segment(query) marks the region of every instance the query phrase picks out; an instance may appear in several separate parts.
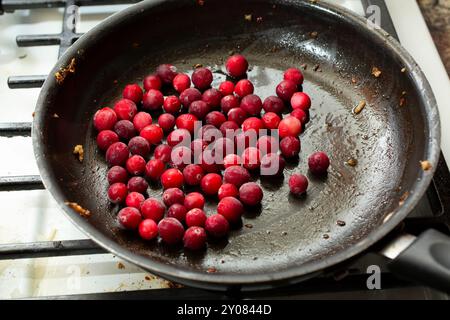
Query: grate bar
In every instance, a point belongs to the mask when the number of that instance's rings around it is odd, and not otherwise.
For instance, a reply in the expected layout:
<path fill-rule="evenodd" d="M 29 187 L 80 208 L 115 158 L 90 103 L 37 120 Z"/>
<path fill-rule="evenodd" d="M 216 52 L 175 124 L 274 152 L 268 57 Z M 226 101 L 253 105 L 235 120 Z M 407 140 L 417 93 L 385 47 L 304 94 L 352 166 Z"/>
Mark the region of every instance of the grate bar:
<path fill-rule="evenodd" d="M 12 12 L 16 10 L 26 9 L 49 8 L 58 8 L 65 7 L 67 2 L 66 0 L 2 0 L 0 3 L 0 9 L 7 12 Z M 96 0 L 77 0 L 75 4 L 79 6 L 86 6 L 105 5 L 126 4 L 130 4 L 135 3 L 140 1 L 138 0 L 104 0 L 100 1 Z"/>
<path fill-rule="evenodd" d="M 60 34 L 41 34 L 39 35 L 20 35 L 16 37 L 16 42 L 19 48 L 20 47 L 43 46 L 52 45 L 59 45 L 60 41 Z"/>
<path fill-rule="evenodd" d="M 27 137 L 31 136 L 31 126 L 32 126 L 31 122 L 23 122 L 19 123 L 0 123 L 0 137 L 7 137 L 20 136 Z"/>
<path fill-rule="evenodd" d="M 42 87 L 43 83 L 44 83 L 47 76 L 45 75 L 27 75 L 23 76 L 12 76 L 8 78 L 8 85 L 10 89 L 36 88 L 38 88 Z"/>
<path fill-rule="evenodd" d="M 41 190 L 45 188 L 39 175 L 27 175 L 25 176 L 6 176 L 0 177 L 0 191 L 13 191 L 34 190 Z"/>

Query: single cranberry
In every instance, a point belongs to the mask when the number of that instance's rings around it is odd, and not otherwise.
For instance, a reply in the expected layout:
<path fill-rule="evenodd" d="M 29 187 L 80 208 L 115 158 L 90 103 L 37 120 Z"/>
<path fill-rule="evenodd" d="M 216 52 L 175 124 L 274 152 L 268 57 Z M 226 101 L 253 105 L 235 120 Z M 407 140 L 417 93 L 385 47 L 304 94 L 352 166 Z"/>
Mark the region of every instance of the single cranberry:
<path fill-rule="evenodd" d="M 108 190 L 108 197 L 111 202 L 116 204 L 123 203 L 125 200 L 127 196 L 128 192 L 127 187 L 124 183 L 118 182 L 111 185 L 110 186 Z"/>
<path fill-rule="evenodd" d="M 286 164 L 284 158 L 281 156 L 275 153 L 269 153 L 264 156 L 263 156 L 261 160 L 260 173 L 263 176 L 273 176 L 280 175 L 282 174 Z"/>
<path fill-rule="evenodd" d="M 239 127 L 237 123 L 233 121 L 225 121 L 225 122 L 221 124 L 220 129 L 221 132 L 224 137 L 227 137 L 228 134 L 230 137 L 234 137 L 234 133 L 239 129 Z"/>
<path fill-rule="evenodd" d="M 145 219 L 151 219 L 155 221 L 156 222 L 160 221 L 164 216 L 165 212 L 165 207 L 163 203 L 159 200 L 155 198 L 147 198 L 142 204 L 140 208 L 142 215 Z"/>
<path fill-rule="evenodd" d="M 304 77 L 301 71 L 297 68 L 288 68 L 284 73 L 284 80 L 292 81 L 293 82 L 297 85 L 302 85 L 304 80 Z"/>
<path fill-rule="evenodd" d="M 222 184 L 222 178 L 219 174 L 215 173 L 208 173 L 202 178 L 201 183 L 200 185 L 203 192 L 208 195 L 216 195 L 219 189 Z"/>
<path fill-rule="evenodd" d="M 260 204 L 263 198 L 263 192 L 259 185 L 253 182 L 249 182 L 244 184 L 239 188 L 239 197 L 241 201 L 244 205 L 253 206 Z"/>
<path fill-rule="evenodd" d="M 128 194 L 125 200 L 125 203 L 127 207 L 133 207 L 139 209 L 140 209 L 142 203 L 144 202 L 145 198 L 141 193 L 133 192 L 132 192 Z"/>
<path fill-rule="evenodd" d="M 238 152 L 236 153 L 242 153 L 246 148 L 251 147 L 256 147 L 258 136 L 258 135 L 257 131 L 253 129 L 250 129 L 245 132 L 241 132 L 235 135 L 235 142 L 236 148 Z"/>
<path fill-rule="evenodd" d="M 176 120 L 176 125 L 178 129 L 184 129 L 188 130 L 191 134 L 194 132 L 195 122 L 198 121 L 197 117 L 191 114 L 183 114 L 179 116 L 178 116 Z"/>
<path fill-rule="evenodd" d="M 160 143 L 164 135 L 162 128 L 155 124 L 151 124 L 142 129 L 140 133 L 140 136 L 144 138 L 152 145 L 156 145 Z"/>
<path fill-rule="evenodd" d="M 268 153 L 277 152 L 278 150 L 278 145 L 277 140 L 275 137 L 271 136 L 261 136 L 258 140 L 257 144 L 257 148 L 263 156 L 264 155 Z"/>
<path fill-rule="evenodd" d="M 158 75 L 149 75 L 144 78 L 143 84 L 145 91 L 154 90 L 160 90 L 162 85 L 161 79 L 160 79 Z"/>
<path fill-rule="evenodd" d="M 133 175 L 140 175 L 144 173 L 145 171 L 146 163 L 143 157 L 139 155 L 133 155 L 128 159 L 126 163 L 126 167 L 129 173 Z"/>
<path fill-rule="evenodd" d="M 228 138 L 222 138 L 224 137 L 217 139 L 214 143 L 212 147 L 216 160 L 217 165 L 218 164 L 223 164 L 223 163 L 224 158 L 229 154 L 235 152 L 235 146 L 233 140 Z"/>
<path fill-rule="evenodd" d="M 228 58 L 225 65 L 226 69 L 228 73 L 231 77 L 238 78 L 243 76 L 246 74 L 248 67 L 248 62 L 244 56 L 242 55 L 237 54 Z"/>
<path fill-rule="evenodd" d="M 236 83 L 234 92 L 241 98 L 242 98 L 248 95 L 253 94 L 254 90 L 254 86 L 253 85 L 250 81 L 246 79 L 242 79 Z"/>
<path fill-rule="evenodd" d="M 235 223 L 239 221 L 241 217 L 244 212 L 244 207 L 241 202 L 237 199 L 233 197 L 226 197 L 219 201 L 217 208 L 217 212 L 226 218 L 226 220 L 230 223 Z"/>
<path fill-rule="evenodd" d="M 183 174 L 185 182 L 187 185 L 194 186 L 199 185 L 204 175 L 204 172 L 201 166 L 196 164 L 188 164 L 183 170 Z"/>
<path fill-rule="evenodd" d="M 203 195 L 198 192 L 191 192 L 185 196 L 184 205 L 188 210 L 191 210 L 195 208 L 203 209 L 203 208 L 205 204 L 205 200 L 203 196 Z"/>
<path fill-rule="evenodd" d="M 129 140 L 128 147 L 131 153 L 135 155 L 139 155 L 145 158 L 150 154 L 150 145 L 146 139 L 140 136 L 136 136 Z"/>
<path fill-rule="evenodd" d="M 106 107 L 101 109 L 96 112 L 93 119 L 94 125 L 95 128 L 99 131 L 107 130 L 111 130 L 114 126 L 117 121 L 117 116 L 114 110 L 110 108 Z"/>
<path fill-rule="evenodd" d="M 114 167 L 110 168 L 107 174 L 107 179 L 109 184 L 111 185 L 118 182 L 125 183 L 128 181 L 128 174 L 125 168 L 124 168 L 120 166 L 112 166 Z"/>
<path fill-rule="evenodd" d="M 154 181 L 157 181 L 165 170 L 165 165 L 163 161 L 155 158 L 148 161 L 145 168 L 145 176 Z"/>
<path fill-rule="evenodd" d="M 250 95 L 247 95 L 241 100 L 240 107 L 250 115 L 257 116 L 255 115 L 260 115 L 262 108 L 262 102 L 259 96 L 252 94 L 248 94 Z"/>
<path fill-rule="evenodd" d="M 296 118 L 292 116 L 288 116 L 282 120 L 281 121 L 278 128 L 280 137 L 284 138 L 288 136 L 292 136 L 296 137 L 297 136 L 301 133 L 302 129 L 301 122 Z"/>
<path fill-rule="evenodd" d="M 143 108 L 147 110 L 153 111 L 160 110 L 163 105 L 164 101 L 164 97 L 162 93 L 158 90 L 151 89 L 143 94 Z"/>
<path fill-rule="evenodd" d="M 182 204 L 176 203 L 172 205 L 171 205 L 168 210 L 166 216 L 169 217 L 174 218 L 180 221 L 180 222 L 184 222 L 186 217 L 187 210 Z"/>
<path fill-rule="evenodd" d="M 234 108 L 230 110 L 227 115 L 229 121 L 233 121 L 239 125 L 241 125 L 248 116 L 247 112 L 245 111 L 241 108 Z"/>
<path fill-rule="evenodd" d="M 222 95 L 220 91 L 214 88 L 212 88 L 205 91 L 202 96 L 202 101 L 206 102 L 211 108 L 215 108 L 220 106 Z"/>
<path fill-rule="evenodd" d="M 187 226 L 190 227 L 195 226 L 204 227 L 207 217 L 205 213 L 202 209 L 198 208 L 193 208 L 186 213 L 185 220 Z"/>
<path fill-rule="evenodd" d="M 101 130 L 97 136 L 96 141 L 98 146 L 102 151 L 106 151 L 113 143 L 119 142 L 119 136 L 114 132 L 110 130 L 103 130 L 102 132 Z"/>
<path fill-rule="evenodd" d="M 230 183 L 225 183 L 219 188 L 218 195 L 219 200 L 221 200 L 227 197 L 233 197 L 237 198 L 239 194 L 239 192 L 236 186 Z"/>
<path fill-rule="evenodd" d="M 322 175 L 326 173 L 328 168 L 330 164 L 330 162 L 329 158 L 326 153 L 322 152 L 315 152 L 308 157 L 308 163 L 309 169 L 313 174 L 318 175 Z"/>
<path fill-rule="evenodd" d="M 144 194 L 147 190 L 148 189 L 148 185 L 147 181 L 144 178 L 137 176 L 129 179 L 127 186 L 129 192 L 136 192 Z"/>
<path fill-rule="evenodd" d="M 273 129 L 271 130 L 277 129 L 279 124 L 281 121 L 281 119 L 276 113 L 272 112 L 267 112 L 262 116 L 262 120 L 264 124 L 267 129 Z"/>
<path fill-rule="evenodd" d="M 116 113 L 118 121 L 119 120 L 132 120 L 134 116 L 135 116 L 137 112 L 137 108 L 136 104 L 132 101 L 127 99 L 121 99 L 115 104 L 114 108 L 114 112 Z"/>
<path fill-rule="evenodd" d="M 291 98 L 296 91 L 297 93 L 297 86 L 294 82 L 286 80 L 283 80 L 276 88 L 276 93 L 278 97 L 287 102 L 291 100 Z"/>
<path fill-rule="evenodd" d="M 177 146 L 172 149 L 171 156 L 170 165 L 175 168 L 182 169 L 186 167 L 187 165 L 192 163 L 192 152 L 190 148 L 183 146 Z"/>
<path fill-rule="evenodd" d="M 156 147 L 154 151 L 154 156 L 155 158 L 160 160 L 165 163 L 167 163 L 170 161 L 172 149 L 173 148 L 166 144 L 161 144 Z"/>
<path fill-rule="evenodd" d="M 108 162 L 109 166 L 124 166 L 129 156 L 129 150 L 126 144 L 125 144 L 121 142 L 117 142 L 115 143 L 114 143 L 107 149 L 106 154 L 106 161 Z"/>
<path fill-rule="evenodd" d="M 194 157 L 199 157 L 203 151 L 207 148 L 208 144 L 207 142 L 202 139 L 196 139 L 192 141 L 190 147 L 193 153 Z"/>
<path fill-rule="evenodd" d="M 147 240 L 151 240 L 157 237 L 158 233 L 158 228 L 156 222 L 151 219 L 145 219 L 139 224 L 138 231 L 142 239 Z"/>
<path fill-rule="evenodd" d="M 220 105 L 222 110 L 225 114 L 228 114 L 229 111 L 234 108 L 238 108 L 240 105 L 239 99 L 235 96 L 232 94 L 225 96 L 221 99 Z"/>
<path fill-rule="evenodd" d="M 181 73 L 180 73 L 176 75 L 173 80 L 173 86 L 175 90 L 179 93 L 180 93 L 189 88 L 190 88 L 191 84 L 191 82 L 190 78 L 187 74 Z"/>
<path fill-rule="evenodd" d="M 172 114 L 166 113 L 164 113 L 159 116 L 158 121 L 159 126 L 163 129 L 163 131 L 167 132 L 172 131 L 175 125 L 175 118 Z"/>
<path fill-rule="evenodd" d="M 169 207 L 170 206 L 176 203 L 181 204 L 185 203 L 184 202 L 184 193 L 181 189 L 177 188 L 170 188 L 166 190 L 165 190 L 162 197 L 164 204 Z"/>
<path fill-rule="evenodd" d="M 233 166 L 239 166 L 242 164 L 242 160 L 241 157 L 235 154 L 229 154 L 225 156 L 223 160 L 224 166 L 226 168 Z"/>
<path fill-rule="evenodd" d="M 289 136 L 285 138 L 283 138 L 280 142 L 280 150 L 283 156 L 287 158 L 291 158 L 296 157 L 299 153 L 301 148 L 301 144 L 299 139 L 297 137 Z"/>
<path fill-rule="evenodd" d="M 190 145 L 191 141 L 191 135 L 189 131 L 185 129 L 176 129 L 169 134 L 167 138 L 167 142 L 170 147 L 181 146 L 181 145 L 186 146 Z"/>
<path fill-rule="evenodd" d="M 198 130 L 197 134 L 199 138 L 206 142 L 208 145 L 215 141 L 217 139 L 221 137 L 222 137 L 220 130 L 219 130 L 213 125 L 211 124 L 207 124 L 203 126 Z"/>
<path fill-rule="evenodd" d="M 259 131 L 260 130 L 265 129 L 265 127 L 264 123 L 261 119 L 254 117 L 249 117 L 251 118 L 247 118 L 242 124 L 242 128 L 244 132 L 248 131 L 249 130 L 255 130 L 258 135 Z"/>
<path fill-rule="evenodd" d="M 242 155 L 242 159 L 243 165 L 246 169 L 253 170 L 257 169 L 260 165 L 261 155 L 260 151 L 256 148 L 254 147 L 250 147 L 246 149 L 245 149 Z"/>
<path fill-rule="evenodd" d="M 156 69 L 156 73 L 160 79 L 161 79 L 162 83 L 167 85 L 172 84 L 173 80 L 177 74 L 177 69 L 175 66 L 168 64 L 160 64 Z"/>
<path fill-rule="evenodd" d="M 290 176 L 288 183 L 290 190 L 291 193 L 297 196 L 305 193 L 308 187 L 308 180 L 305 175 L 299 174 L 294 174 Z"/>
<path fill-rule="evenodd" d="M 114 130 L 120 138 L 124 140 L 128 140 L 135 136 L 136 135 L 136 131 L 134 127 L 132 122 L 128 120 L 120 120 L 115 124 L 114 129 Z"/>
<path fill-rule="evenodd" d="M 213 150 L 209 149 L 205 149 L 200 155 L 197 162 L 202 168 L 206 173 L 216 173 L 220 172 L 220 168 L 219 165 L 216 160 L 216 157 Z"/>
<path fill-rule="evenodd" d="M 137 84 L 130 84 L 126 86 L 125 87 L 122 95 L 124 99 L 128 99 L 132 101 L 137 104 L 141 102 L 143 96 L 143 92 L 139 85 Z"/>
<path fill-rule="evenodd" d="M 176 219 L 168 217 L 161 220 L 158 225 L 158 231 L 161 238 L 166 244 L 173 245 L 179 243 L 183 238 L 185 232 L 182 223 Z"/>
<path fill-rule="evenodd" d="M 150 114 L 146 112 L 139 112 L 134 116 L 133 120 L 133 124 L 135 129 L 139 132 L 145 127 L 151 124 L 152 124 L 152 118 Z"/>
<path fill-rule="evenodd" d="M 142 217 L 138 209 L 131 207 L 126 207 L 122 209 L 118 212 L 117 218 L 119 223 L 125 228 L 131 230 L 137 229 L 140 224 L 142 220 Z"/>
<path fill-rule="evenodd" d="M 191 103 L 189 107 L 189 113 L 193 115 L 199 119 L 203 119 L 210 111 L 210 106 L 205 101 L 199 100 Z"/>
<path fill-rule="evenodd" d="M 233 94 L 234 90 L 235 87 L 233 82 L 229 81 L 224 81 L 219 85 L 219 89 L 218 89 L 222 95 L 222 96 L 226 96 L 231 95 Z"/>
<path fill-rule="evenodd" d="M 308 116 L 304 110 L 300 109 L 294 109 L 290 114 L 290 116 L 292 116 L 296 118 L 300 121 L 302 125 L 305 125 L 308 121 Z"/>
<path fill-rule="evenodd" d="M 200 90 L 204 90 L 210 87 L 211 84 L 213 80 L 213 76 L 212 71 L 207 68 L 201 67 L 196 69 L 195 69 L 191 77 L 193 82 L 194 86 Z"/>
<path fill-rule="evenodd" d="M 208 217 L 207 218 L 205 222 L 205 228 L 209 235 L 213 236 L 214 237 L 219 238 L 223 237 L 227 235 L 229 231 L 229 224 L 225 217 L 219 214 L 215 214 Z"/>
<path fill-rule="evenodd" d="M 250 181 L 251 176 L 247 169 L 243 167 L 239 166 L 233 166 L 226 168 L 224 172 L 224 182 L 226 183 L 230 183 L 234 185 L 239 188 L 242 185 Z"/>
<path fill-rule="evenodd" d="M 179 98 L 175 96 L 172 95 L 165 98 L 163 105 L 165 113 L 166 112 L 172 114 L 176 114 L 180 111 L 181 107 L 181 102 Z"/>
<path fill-rule="evenodd" d="M 200 250 L 205 248 L 206 244 L 207 236 L 205 231 L 204 228 L 196 226 L 192 226 L 194 227 L 189 227 L 186 231 L 183 238 L 184 247 L 187 249 L 192 250 Z"/>
<path fill-rule="evenodd" d="M 227 119 L 225 116 L 225 115 L 218 111 L 212 111 L 207 114 L 205 118 L 205 122 L 214 126 L 217 128 L 219 128 Z"/>
<path fill-rule="evenodd" d="M 161 182 L 164 188 L 164 189 L 173 188 L 180 188 L 182 187 L 184 182 L 184 178 L 182 173 L 180 170 L 173 168 L 165 170 L 161 176 Z"/>
<path fill-rule="evenodd" d="M 264 109 L 266 113 L 271 112 L 281 115 L 285 108 L 285 104 L 284 104 L 283 100 L 276 96 L 269 96 L 264 100 L 263 105 L 263 109 Z"/>
<path fill-rule="evenodd" d="M 295 93 L 294 93 L 290 101 L 291 101 L 291 105 L 294 110 L 297 109 L 301 109 L 305 111 L 309 109 L 311 106 L 311 101 L 310 97 L 306 94 L 302 92 L 297 92 Z"/>
<path fill-rule="evenodd" d="M 189 88 L 185 90 L 180 94 L 179 98 L 182 104 L 185 108 L 189 108 L 190 104 L 194 101 L 197 101 L 202 99 L 202 95 L 200 91 L 198 89 L 194 88 Z"/>

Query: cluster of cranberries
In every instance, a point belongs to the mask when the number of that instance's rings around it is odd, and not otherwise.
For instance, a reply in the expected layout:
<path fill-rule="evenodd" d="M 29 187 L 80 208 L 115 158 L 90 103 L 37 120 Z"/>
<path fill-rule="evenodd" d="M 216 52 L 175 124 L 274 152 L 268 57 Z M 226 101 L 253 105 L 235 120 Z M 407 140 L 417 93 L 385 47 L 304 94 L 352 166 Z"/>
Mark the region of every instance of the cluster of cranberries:
<path fill-rule="evenodd" d="M 259 170 L 261 175 L 275 163 L 279 169 L 269 175 L 281 174 L 285 166 L 285 159 L 298 156 L 301 146 L 299 136 L 308 120 L 308 110 L 312 104 L 309 96 L 301 91 L 303 76 L 299 69 L 292 68 L 285 71 L 283 80 L 276 88 L 276 96 L 267 97 L 263 102 L 254 92 L 254 86 L 248 79 L 222 82 L 218 89 L 212 88 L 213 74 L 208 68 L 202 67 L 195 69 L 191 77 L 183 73 L 178 73 L 174 65 L 164 64 L 157 67 L 155 74 L 147 76 L 143 82 L 144 92 L 138 84 L 128 84 L 123 91 L 123 99 L 119 100 L 112 109 L 107 107 L 100 109 L 94 116 L 94 126 L 98 130 L 97 141 L 99 149 L 105 152 L 107 162 L 110 167 L 107 177 L 109 183 L 108 196 L 110 202 L 124 206 L 118 213 L 118 222 L 126 229 L 137 230 L 143 239 L 150 240 L 159 236 L 167 245 L 183 242 L 185 247 L 192 250 L 205 248 L 207 236 L 218 238 L 228 235 L 230 224 L 239 223 L 245 207 L 258 206 L 263 199 L 263 192 L 259 185 L 251 181 L 250 171 Z M 234 55 L 227 60 L 226 69 L 232 80 L 245 77 L 249 62 L 241 55 Z M 324 152 L 318 152 L 310 156 L 308 162 L 312 174 L 324 174 L 327 170 L 330 161 Z M 273 147 L 275 137 L 267 135 L 260 135 L 255 145 L 251 145 L 245 133 L 253 130 L 258 134 L 260 129 L 278 129 L 280 154 Z M 288 179 L 291 192 L 298 195 L 306 192 L 308 181 L 304 175 L 295 174 Z M 146 198 L 148 181 L 160 183 L 164 189 L 162 199 Z M 207 216 L 204 210 L 205 196 L 218 198 L 217 214 Z M 196 121 L 202 121 L 201 138 L 190 141 L 194 134 Z M 208 161 L 219 149 L 223 152 L 223 163 Z M 240 140 L 246 147 L 240 155 L 233 146 Z M 214 139 L 213 130 L 219 130 L 226 138 Z M 184 187 L 197 187 L 199 192 L 184 193 Z M 174 95 L 164 96 L 161 89 L 174 90 Z M 200 154 L 199 158 L 189 163 L 179 160 L 187 158 L 193 160 L 195 154 Z M 233 142 L 228 137 L 229 131 L 236 132 Z M 292 108 L 289 115 L 282 117 L 288 106 Z M 224 152 L 231 143 L 234 153 Z M 210 144 L 215 146 L 214 152 L 209 149 Z M 159 114 L 156 124 L 152 118 Z"/>

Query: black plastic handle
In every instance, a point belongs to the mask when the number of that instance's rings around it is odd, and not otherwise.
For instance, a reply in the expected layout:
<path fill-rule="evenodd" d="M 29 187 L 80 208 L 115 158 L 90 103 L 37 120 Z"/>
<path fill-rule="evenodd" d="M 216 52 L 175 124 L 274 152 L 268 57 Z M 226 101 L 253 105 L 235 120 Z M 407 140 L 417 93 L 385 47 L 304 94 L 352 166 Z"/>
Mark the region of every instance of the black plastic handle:
<path fill-rule="evenodd" d="M 415 241 L 396 258 L 389 263 L 389 269 L 399 276 L 446 292 L 450 292 L 450 237 L 442 233 L 435 230 L 428 230 L 420 235 Z"/>

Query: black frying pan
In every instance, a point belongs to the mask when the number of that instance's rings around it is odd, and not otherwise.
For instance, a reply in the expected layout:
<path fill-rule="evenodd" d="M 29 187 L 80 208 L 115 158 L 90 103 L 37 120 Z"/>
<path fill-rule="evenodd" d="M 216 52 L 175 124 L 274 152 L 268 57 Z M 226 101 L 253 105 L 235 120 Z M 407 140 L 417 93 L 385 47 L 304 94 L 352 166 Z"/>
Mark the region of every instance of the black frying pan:
<path fill-rule="evenodd" d="M 364 20 L 340 8 L 310 1 L 237 0 L 219 1 L 208 0 L 202 5 L 187 1 L 145 1 L 111 17 L 79 39 L 58 62 L 53 74 L 65 68 L 75 59 L 75 66 L 60 84 L 51 75 L 45 82 L 37 106 L 33 129 L 33 139 L 36 158 L 44 183 L 70 219 L 91 238 L 113 253 L 160 276 L 189 285 L 213 289 L 224 289 L 234 286 L 256 289 L 297 282 L 358 254 L 385 236 L 406 217 L 426 191 L 438 161 L 440 132 L 438 110 L 429 85 L 420 69 L 407 52 L 386 33 L 369 29 Z M 224 79 L 223 63 L 230 51 L 241 51 L 253 66 L 248 76 L 256 85 L 256 92 L 263 97 L 272 95 L 286 67 L 306 65 L 304 90 L 312 96 L 311 120 L 302 136 L 302 150 L 299 162 L 289 163 L 285 176 L 295 172 L 307 172 L 306 157 L 315 150 L 324 150 L 330 155 L 332 163 L 328 176 L 320 179 L 309 175 L 311 183 L 307 197 L 300 199 L 289 196 L 286 181 L 257 179 L 265 190 L 262 210 L 248 211 L 242 222 L 252 226 L 235 229 L 227 241 L 212 244 L 202 254 L 193 254 L 155 242 L 145 242 L 118 227 L 115 217 L 119 208 L 109 204 L 106 197 L 107 184 L 105 156 L 97 149 L 92 122 L 93 113 L 102 106 L 112 105 L 119 97 L 125 83 L 140 81 L 160 63 L 173 63 L 182 71 L 191 71 L 194 64 L 200 63 L 215 70 L 215 86 Z M 450 279 L 447 238 L 429 252 L 429 245 L 438 243 L 433 233 L 418 257 L 423 258 L 407 269 L 410 273 L 431 279 L 445 289 L 450 288 Z M 83 218 L 65 205 L 66 201 L 76 202 L 93 212 L 90 218 Z M 72 153 L 74 145 L 84 145 L 85 159 L 81 164 Z M 352 110 L 362 100 L 366 100 L 367 106 L 359 115 L 352 114 Z M 421 160 L 428 160 L 433 167 L 427 171 L 421 170 Z M 148 194 L 160 196 L 163 190 L 151 187 Z M 207 213 L 213 212 L 217 201 L 211 198 Z M 348 158 L 357 158 L 357 167 L 346 165 Z M 377 79 L 371 72 L 375 66 L 383 73 Z M 427 256 L 431 253 L 441 259 L 440 264 Z M 345 221 L 346 226 L 337 226 L 337 220 Z M 244 19 L 250 13 L 251 21 Z"/>

